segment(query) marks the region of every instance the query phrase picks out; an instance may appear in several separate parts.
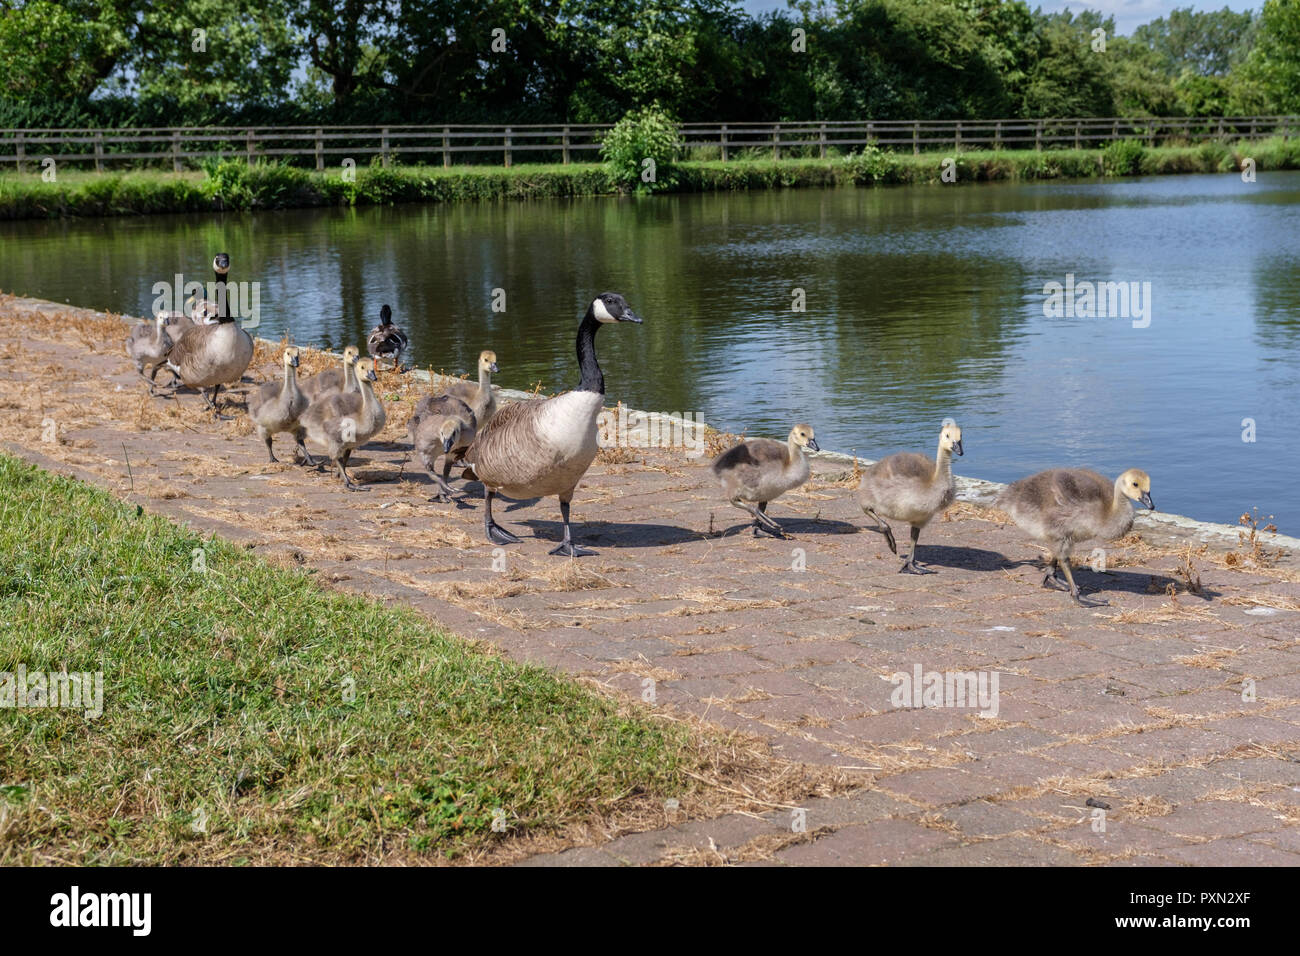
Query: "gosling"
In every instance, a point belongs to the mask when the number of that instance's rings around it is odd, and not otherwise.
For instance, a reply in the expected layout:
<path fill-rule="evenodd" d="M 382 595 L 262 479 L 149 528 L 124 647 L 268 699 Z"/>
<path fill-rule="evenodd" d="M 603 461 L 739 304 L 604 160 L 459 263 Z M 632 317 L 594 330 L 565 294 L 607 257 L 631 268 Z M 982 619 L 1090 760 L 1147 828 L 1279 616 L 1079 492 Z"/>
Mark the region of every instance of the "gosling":
<path fill-rule="evenodd" d="M 941 513 L 955 500 L 956 490 L 951 468 L 951 454 L 964 455 L 961 430 L 952 419 L 945 419 L 942 425 L 936 458 L 932 461 L 924 455 L 906 452 L 893 454 L 871 465 L 864 471 L 859 483 L 858 498 L 863 511 L 877 523 L 893 553 L 898 554 L 896 540 L 885 518 L 907 522 L 911 527 L 911 550 L 899 573 L 927 574 L 935 571 L 916 563 L 916 553 L 920 532 L 937 514 Z"/>
<path fill-rule="evenodd" d="M 151 366 L 151 372 L 148 378 L 150 395 L 156 395 L 156 377 L 159 369 L 166 365 L 167 357 L 173 345 L 173 341 L 167 331 L 167 313 L 159 313 L 152 323 L 143 321 L 132 327 L 125 344 L 127 354 L 135 362 L 138 374 L 144 379 L 145 366 Z"/>
<path fill-rule="evenodd" d="M 342 368 L 329 368 L 302 381 L 299 386 L 311 403 L 337 392 L 355 392 L 359 391 L 354 365 L 359 355 L 359 349 L 355 346 L 348 346 L 342 351 Z"/>
<path fill-rule="evenodd" d="M 1129 501 L 1137 502 L 1154 511 L 1149 475 L 1138 469 L 1129 469 L 1112 482 L 1100 474 L 1085 469 L 1052 469 L 1024 478 L 1007 487 L 997 499 L 997 506 L 1008 513 L 1014 522 L 1050 554 L 1040 585 L 1068 591 L 1079 606 L 1105 606 L 1107 600 L 1084 600 L 1071 574 L 1070 553 L 1077 544 L 1092 540 L 1109 541 L 1127 534 L 1135 519 Z"/>
<path fill-rule="evenodd" d="M 462 459 L 477 433 L 477 421 L 473 410 L 461 399 L 447 395 L 423 398 L 408 424 L 408 434 L 413 444 L 414 451 L 430 475 L 438 483 L 440 490 L 434 501 L 447 502 L 451 500 L 451 488 L 447 480 L 453 463 Z M 445 461 L 441 474 L 435 470 L 436 459 L 441 455 Z"/>
<path fill-rule="evenodd" d="M 325 448 L 327 456 L 336 464 L 345 488 L 350 491 L 363 490 L 353 483 L 347 473 L 346 469 L 352 450 L 362 445 L 382 430 L 386 422 L 386 412 L 370 384 L 377 380 L 374 360 L 367 358 L 356 362 L 356 372 L 360 391 L 335 393 L 310 405 L 300 420 L 309 439 Z"/>
<path fill-rule="evenodd" d="M 317 461 L 307 452 L 304 442 L 305 431 L 299 421 L 309 405 L 308 397 L 299 388 L 296 371 L 299 365 L 299 348 L 287 346 L 282 357 L 284 373 L 283 382 L 271 381 L 263 384 L 249 396 L 248 411 L 257 428 L 258 437 L 266 445 L 270 463 L 279 462 L 272 449 L 273 436 L 280 433 L 292 434 L 306 464 L 313 467 Z"/>
<path fill-rule="evenodd" d="M 721 454 L 711 465 L 711 469 L 732 505 L 751 514 L 754 518 L 753 533 L 756 538 L 764 534 L 779 538 L 786 537 L 780 525 L 766 514 L 767 505 L 782 494 L 804 484 L 810 476 L 810 467 L 803 450 L 819 451 L 812 426 L 796 423 L 785 442 L 763 438 L 751 439 L 734 446 Z"/>

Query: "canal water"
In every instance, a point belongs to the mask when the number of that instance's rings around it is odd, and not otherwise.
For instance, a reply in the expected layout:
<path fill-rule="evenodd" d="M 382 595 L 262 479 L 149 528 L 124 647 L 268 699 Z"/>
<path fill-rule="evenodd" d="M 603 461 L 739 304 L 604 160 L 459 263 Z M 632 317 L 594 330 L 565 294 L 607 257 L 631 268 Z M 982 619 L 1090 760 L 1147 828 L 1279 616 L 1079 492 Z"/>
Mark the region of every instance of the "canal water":
<path fill-rule="evenodd" d="M 555 389 L 575 385 L 574 326 L 593 294 L 621 291 L 646 323 L 606 328 L 596 340 L 611 402 L 662 412 L 693 413 L 724 430 L 782 437 L 796 420 L 811 423 L 821 446 L 873 458 L 897 449 L 931 450 L 946 415 L 963 425 L 966 451 L 959 472 L 1003 482 L 1052 465 L 1080 465 L 1114 475 L 1131 466 L 1150 471 L 1158 508 L 1227 523 L 1255 506 L 1290 534 L 1300 533 L 1296 402 L 1300 399 L 1300 172 L 1262 173 L 1253 184 L 1234 174 L 1093 182 L 823 190 L 0 223 L 0 290 L 139 315 L 150 311 L 154 284 L 179 274 L 206 281 L 214 252 L 230 252 L 233 281 L 260 282 L 261 334 L 334 348 L 362 340 L 385 302 L 412 338 L 411 361 L 436 370 L 471 371 L 481 348 L 497 351 L 502 386 Z"/>

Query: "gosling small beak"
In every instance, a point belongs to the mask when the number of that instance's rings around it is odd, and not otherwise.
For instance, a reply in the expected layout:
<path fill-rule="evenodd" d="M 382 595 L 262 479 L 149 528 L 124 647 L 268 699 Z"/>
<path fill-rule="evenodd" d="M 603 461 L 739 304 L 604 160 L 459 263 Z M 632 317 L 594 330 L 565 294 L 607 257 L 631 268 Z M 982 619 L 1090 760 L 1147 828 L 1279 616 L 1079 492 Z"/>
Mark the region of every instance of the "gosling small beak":
<path fill-rule="evenodd" d="M 444 453 L 450 453 L 453 445 L 453 437 L 447 437 L 443 442 L 443 447 Z"/>
<path fill-rule="evenodd" d="M 963 444 L 961 440 L 958 440 L 955 444 L 953 449 L 959 457 L 964 455 Z"/>
<path fill-rule="evenodd" d="M 299 357 L 295 355 L 291 357 L 290 363 L 292 367 L 299 367 Z"/>
<path fill-rule="evenodd" d="M 366 376 L 367 380 L 372 382 L 377 381 L 377 375 L 373 369 L 369 370 Z"/>
<path fill-rule="evenodd" d="M 1147 508 L 1154 511 L 1155 509 L 1152 498 L 1149 492 L 1143 492 L 1140 499 L 1142 504 Z"/>
<path fill-rule="evenodd" d="M 820 451 L 820 448 L 818 444 L 815 439 L 809 439 L 807 443 L 808 448 L 815 452 Z"/>
<path fill-rule="evenodd" d="M 490 371 L 494 374 L 498 373 L 499 369 L 497 363 L 494 362 L 490 364 Z"/>
<path fill-rule="evenodd" d="M 619 318 L 618 316 L 618 321 L 629 322 L 640 324 L 644 321 L 631 310 L 627 308 Z"/>

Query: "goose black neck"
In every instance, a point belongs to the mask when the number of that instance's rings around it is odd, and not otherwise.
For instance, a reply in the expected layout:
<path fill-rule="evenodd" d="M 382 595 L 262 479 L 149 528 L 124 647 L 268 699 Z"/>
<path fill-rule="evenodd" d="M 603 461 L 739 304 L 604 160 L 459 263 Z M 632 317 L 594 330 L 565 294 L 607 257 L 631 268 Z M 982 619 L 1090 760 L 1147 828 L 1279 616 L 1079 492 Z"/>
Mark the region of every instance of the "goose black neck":
<path fill-rule="evenodd" d="M 595 334 L 600 325 L 590 307 L 579 327 L 576 341 L 578 361 L 581 375 L 578 391 L 588 391 L 603 395 L 605 391 L 603 375 L 598 362 L 594 346 Z"/>
<path fill-rule="evenodd" d="M 235 319 L 232 314 L 229 298 L 228 275 L 214 270 L 214 292 L 217 300 L 219 313 L 217 319 L 219 323 L 231 322 Z"/>

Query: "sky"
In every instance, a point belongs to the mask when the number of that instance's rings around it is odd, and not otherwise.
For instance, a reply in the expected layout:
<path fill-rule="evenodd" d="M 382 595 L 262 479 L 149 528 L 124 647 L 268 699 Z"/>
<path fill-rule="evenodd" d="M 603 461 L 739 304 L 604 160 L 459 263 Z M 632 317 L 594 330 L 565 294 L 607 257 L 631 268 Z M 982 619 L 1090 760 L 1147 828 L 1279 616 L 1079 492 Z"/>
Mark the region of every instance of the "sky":
<path fill-rule="evenodd" d="M 1041 6 L 1047 13 L 1069 8 L 1075 11 L 1090 9 L 1115 17 L 1116 31 L 1121 34 L 1131 34 L 1134 28 L 1142 24 L 1166 15 L 1175 8 L 1191 7 L 1196 10 L 1218 10 L 1226 6 L 1235 11 L 1258 10 L 1263 0 L 1217 0 L 1213 2 L 1199 2 L 1195 0 L 1092 0 L 1085 2 L 1058 0 L 1026 0 L 1031 8 Z M 787 8 L 786 0 L 741 0 L 741 4 L 749 13 L 754 14 Z"/>

